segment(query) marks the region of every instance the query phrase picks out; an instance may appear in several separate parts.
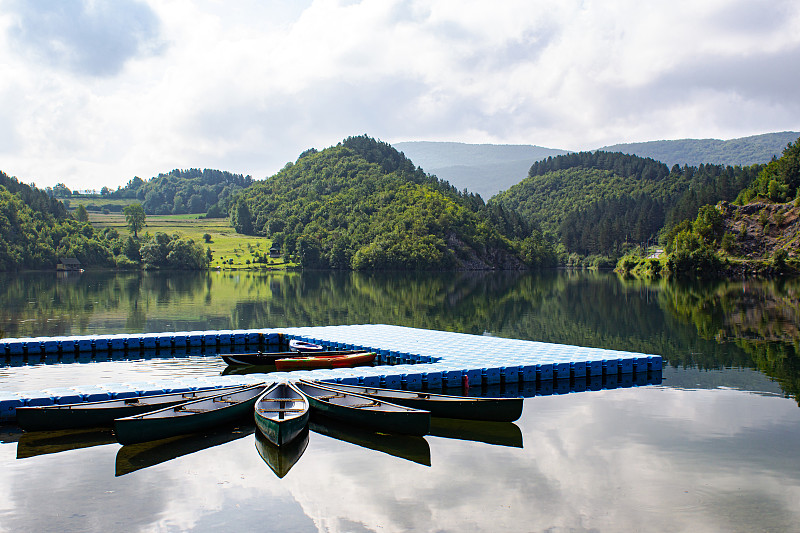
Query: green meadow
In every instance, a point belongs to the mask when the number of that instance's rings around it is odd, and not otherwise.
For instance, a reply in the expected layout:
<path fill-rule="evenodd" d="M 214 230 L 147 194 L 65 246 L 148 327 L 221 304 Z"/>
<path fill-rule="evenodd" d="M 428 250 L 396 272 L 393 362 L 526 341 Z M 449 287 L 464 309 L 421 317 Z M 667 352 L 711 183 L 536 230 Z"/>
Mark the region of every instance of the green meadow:
<path fill-rule="evenodd" d="M 198 214 L 185 214 L 183 215 L 147 215 L 145 227 L 140 236 L 147 233 L 154 235 L 159 232 L 189 238 L 211 250 L 213 258 L 210 265 L 211 269 L 270 269 L 290 267 L 294 264 L 284 262 L 283 258 L 269 258 L 267 263 L 255 262 L 256 257 L 268 256 L 272 242 L 269 238 L 237 234 L 226 218 L 212 219 L 200 219 Z M 127 227 L 124 214 L 120 213 L 102 213 L 89 211 L 89 219 L 94 227 L 100 229 L 111 227 L 115 229 L 124 237 L 131 234 Z M 204 234 L 210 235 L 210 241 L 206 242 Z M 72 208 L 78 204 L 73 201 Z"/>

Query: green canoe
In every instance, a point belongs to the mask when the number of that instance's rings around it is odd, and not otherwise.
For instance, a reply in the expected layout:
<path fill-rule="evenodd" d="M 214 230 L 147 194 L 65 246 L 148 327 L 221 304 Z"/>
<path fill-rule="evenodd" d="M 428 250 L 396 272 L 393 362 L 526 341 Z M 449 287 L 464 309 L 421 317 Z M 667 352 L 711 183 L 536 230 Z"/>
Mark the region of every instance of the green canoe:
<path fill-rule="evenodd" d="M 290 383 L 275 383 L 260 396 L 255 405 L 254 412 L 255 422 L 260 432 L 271 442 L 277 446 L 281 446 L 293 440 L 307 426 L 309 415 L 309 400 Z"/>
<path fill-rule="evenodd" d="M 325 416 L 353 424 L 383 432 L 416 435 L 424 435 L 429 432 L 430 424 L 430 412 L 398 405 L 380 400 L 329 388 L 319 383 L 301 380 L 294 385 L 309 399 L 312 409 Z"/>
<path fill-rule="evenodd" d="M 268 386 L 262 383 L 211 397 L 184 403 L 155 411 L 114 420 L 114 430 L 118 443 L 129 444 L 159 439 L 203 430 L 232 422 L 245 417 L 252 417 L 253 407 L 257 399 Z"/>
<path fill-rule="evenodd" d="M 433 417 L 451 418 L 505 422 L 512 422 L 518 419 L 521 415 L 523 407 L 523 398 L 494 398 L 455 396 L 422 392 L 328 383 L 313 382 L 319 385 L 333 389 L 378 399 L 383 401 L 429 411 Z"/>
<path fill-rule="evenodd" d="M 17 424 L 23 429 L 29 431 L 54 430 L 111 426 L 115 419 L 134 415 L 163 408 L 244 388 L 241 384 L 236 386 L 193 391 L 135 397 L 102 401 L 31 407 L 20 407 L 16 409 Z"/>

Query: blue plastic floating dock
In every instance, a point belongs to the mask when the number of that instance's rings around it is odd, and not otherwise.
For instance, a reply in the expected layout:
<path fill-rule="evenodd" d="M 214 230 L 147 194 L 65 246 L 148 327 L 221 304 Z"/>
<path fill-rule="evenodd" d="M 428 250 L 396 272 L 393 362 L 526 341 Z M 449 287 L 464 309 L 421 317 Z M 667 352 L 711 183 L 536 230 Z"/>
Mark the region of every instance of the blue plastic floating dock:
<path fill-rule="evenodd" d="M 662 371 L 662 356 L 557 344 L 385 325 L 351 325 L 253 330 L 197 331 L 187 332 L 14 339 L 0 339 L 0 355 L 15 360 L 26 356 L 43 357 L 56 353 L 82 355 L 158 349 L 209 347 L 222 351 L 238 351 L 237 346 L 255 349 L 262 345 L 277 344 L 296 338 L 321 344 L 333 349 L 362 349 L 376 352 L 384 366 L 312 371 L 277 372 L 266 375 L 220 376 L 204 378 L 165 380 L 156 382 L 101 384 L 93 386 L 21 392 L 0 392 L 0 420 L 13 420 L 16 407 L 27 405 L 47 405 L 216 387 L 269 380 L 309 378 L 353 384 L 411 389 L 476 386 L 563 382 L 577 379 L 579 383 L 608 377 L 613 383 L 619 376 Z"/>

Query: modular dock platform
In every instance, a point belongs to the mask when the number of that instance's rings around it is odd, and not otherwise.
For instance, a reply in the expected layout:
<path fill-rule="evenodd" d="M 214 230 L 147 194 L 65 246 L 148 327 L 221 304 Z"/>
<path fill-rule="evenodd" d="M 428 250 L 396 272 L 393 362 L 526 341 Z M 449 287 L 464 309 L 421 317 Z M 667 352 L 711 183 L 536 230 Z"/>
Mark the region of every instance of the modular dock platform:
<path fill-rule="evenodd" d="M 619 351 L 387 325 L 350 325 L 338 326 L 112 335 L 0 339 L 0 359 L 45 358 L 50 355 L 89 356 L 104 352 L 136 355 L 147 350 L 205 348 L 220 352 L 248 350 L 255 351 L 296 338 L 324 345 L 333 349 L 353 349 L 375 351 L 383 365 L 352 368 L 172 379 L 153 382 L 111 383 L 21 392 L 0 392 L 0 421 L 14 420 L 16 407 L 73 403 L 193 390 L 263 381 L 306 378 L 388 388 L 427 389 L 537 382 L 581 378 L 594 378 L 662 371 L 662 356 Z"/>

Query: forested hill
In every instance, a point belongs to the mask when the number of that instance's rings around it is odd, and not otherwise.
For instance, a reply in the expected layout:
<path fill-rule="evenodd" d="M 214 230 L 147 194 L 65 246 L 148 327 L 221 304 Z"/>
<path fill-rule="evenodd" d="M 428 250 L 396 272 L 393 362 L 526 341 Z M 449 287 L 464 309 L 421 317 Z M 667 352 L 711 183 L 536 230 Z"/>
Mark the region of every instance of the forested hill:
<path fill-rule="evenodd" d="M 112 264 L 109 252 L 97 237 L 91 225 L 77 222 L 69 215 L 61 202 L 49 197 L 45 192 L 24 184 L 0 171 L 0 271 L 26 269 L 54 269 L 59 257 L 78 257 L 82 262 L 96 266 Z"/>
<path fill-rule="evenodd" d="M 362 135 L 321 151 L 310 149 L 274 176 L 256 183 L 240 194 L 231 209 L 231 221 L 238 232 L 268 235 L 285 255 L 308 267 L 356 269 L 452 269 L 518 268 L 551 262 L 552 254 L 540 235 L 521 223 L 514 213 L 500 208 L 489 210 L 478 195 L 460 192 L 448 183 L 426 173 L 388 144 Z"/>
<path fill-rule="evenodd" d="M 568 154 L 547 159 L 533 164 L 526 179 L 489 201 L 488 206 L 498 205 L 509 210 L 516 210 L 527 223 L 539 227 L 564 246 L 566 252 L 588 255 L 616 256 L 624 251 L 626 243 L 639 244 L 655 241 L 659 231 L 687 219 L 693 219 L 702 205 L 735 198 L 740 191 L 752 183 L 763 166 L 737 167 L 716 165 L 674 166 L 670 169 L 658 161 L 624 154 L 598 151 Z"/>
<path fill-rule="evenodd" d="M 779 157 L 786 146 L 797 139 L 800 133 L 796 132 L 778 132 L 727 140 L 709 139 L 692 139 L 666 140 L 612 145 L 600 148 L 601 151 L 616 152 L 652 158 L 662 162 L 671 167 L 674 164 L 694 166 L 705 164 L 740 165 L 766 164 L 774 157 Z"/>
<path fill-rule="evenodd" d="M 177 169 L 145 181 L 138 177 L 131 179 L 125 187 L 121 187 L 107 195 L 112 198 L 135 198 L 141 202 L 147 214 L 157 215 L 164 214 L 206 213 L 209 218 L 226 217 L 228 213 L 230 199 L 237 192 L 253 184 L 253 179 L 249 176 L 211 169 L 195 169 L 181 170 Z"/>

